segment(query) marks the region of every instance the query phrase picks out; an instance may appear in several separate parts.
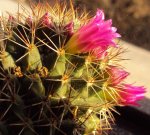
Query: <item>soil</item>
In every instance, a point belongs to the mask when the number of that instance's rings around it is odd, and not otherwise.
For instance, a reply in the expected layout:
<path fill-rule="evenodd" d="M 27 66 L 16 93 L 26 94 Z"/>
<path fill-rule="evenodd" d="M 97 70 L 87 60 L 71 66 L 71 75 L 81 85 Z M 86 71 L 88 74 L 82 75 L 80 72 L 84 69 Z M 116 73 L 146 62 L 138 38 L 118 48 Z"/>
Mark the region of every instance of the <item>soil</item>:
<path fill-rule="evenodd" d="M 88 8 L 89 11 L 94 11 L 91 13 L 94 13 L 97 8 L 100 8 L 104 10 L 107 19 L 111 18 L 113 21 L 113 25 L 117 27 L 119 32 L 122 36 L 122 40 L 123 39 L 130 42 L 135 44 L 141 47 L 143 47 L 150 50 L 150 0 L 75 0 L 75 4 L 83 8 L 83 6 L 89 7 Z"/>

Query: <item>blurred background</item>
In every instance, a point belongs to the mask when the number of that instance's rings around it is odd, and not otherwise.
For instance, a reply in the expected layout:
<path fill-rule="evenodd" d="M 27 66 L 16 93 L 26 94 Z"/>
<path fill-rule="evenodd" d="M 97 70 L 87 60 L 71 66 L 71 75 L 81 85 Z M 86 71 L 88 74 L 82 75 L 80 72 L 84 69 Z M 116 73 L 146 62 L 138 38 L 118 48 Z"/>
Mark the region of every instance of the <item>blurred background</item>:
<path fill-rule="evenodd" d="M 144 85 L 147 89 L 146 98 L 140 102 L 141 106 L 133 108 L 124 108 L 121 119 L 117 117 L 117 122 L 120 123 L 116 125 L 120 128 L 114 128 L 111 134 L 114 135 L 150 135 L 150 0 L 73 0 L 75 7 L 81 8 L 86 7 L 88 11 L 92 14 L 94 14 L 97 8 L 103 9 L 106 15 L 106 19 L 113 19 L 113 26 L 117 27 L 119 32 L 122 36 L 121 41 L 118 43 L 128 50 L 123 56 L 125 58 L 130 60 L 123 62 L 124 66 L 131 74 L 127 80 L 132 83 L 136 83 L 136 85 Z M 18 0 L 0 0 L 0 11 L 3 13 L 9 12 L 9 13 L 13 14 L 18 11 Z M 25 8 L 29 8 L 30 4 L 28 0 L 20 0 Z M 53 4 L 55 0 L 47 0 L 49 3 Z M 42 2 L 45 0 L 31 0 L 37 2 Z M 134 116 L 131 116 L 133 112 Z M 56 0 L 59 1 L 64 1 L 62 0 Z M 119 111 L 122 112 L 122 110 Z M 65 0 L 68 1 L 70 0 Z"/>

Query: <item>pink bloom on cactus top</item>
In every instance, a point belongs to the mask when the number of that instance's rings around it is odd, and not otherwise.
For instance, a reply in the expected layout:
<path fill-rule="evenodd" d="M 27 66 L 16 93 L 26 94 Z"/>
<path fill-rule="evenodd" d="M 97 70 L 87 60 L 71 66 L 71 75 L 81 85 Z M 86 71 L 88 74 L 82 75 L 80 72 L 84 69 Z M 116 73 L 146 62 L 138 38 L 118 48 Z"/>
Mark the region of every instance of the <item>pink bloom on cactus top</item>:
<path fill-rule="evenodd" d="M 102 52 L 106 50 L 109 46 L 117 46 L 114 40 L 119 37 L 120 37 L 120 34 L 116 33 L 117 29 L 116 28 L 111 26 L 112 24 L 112 20 L 109 20 L 105 21 L 104 19 L 104 15 L 103 11 L 98 9 L 96 15 L 85 25 L 80 28 L 71 38 L 68 42 L 66 46 L 67 46 L 67 51 L 71 53 L 81 53 L 93 51 L 93 50 L 98 49 L 102 51 Z"/>
<path fill-rule="evenodd" d="M 116 67 L 114 66 L 110 66 L 108 70 L 107 70 L 109 75 L 111 76 L 108 79 L 109 86 L 112 87 L 118 91 L 118 96 L 120 96 L 120 98 L 118 98 L 118 102 L 121 104 L 126 105 L 137 105 L 137 101 L 142 99 L 143 97 L 144 99 L 144 95 L 146 91 L 144 87 L 142 86 L 134 86 L 130 84 L 124 84 L 123 82 L 127 77 L 129 74 L 129 73 L 121 68 Z"/>
<path fill-rule="evenodd" d="M 69 23 L 66 25 L 65 25 L 64 29 L 72 34 L 73 34 L 73 28 L 74 24 L 75 23 L 71 22 Z"/>
<path fill-rule="evenodd" d="M 26 24 L 30 26 L 32 26 L 33 20 L 32 16 L 29 16 L 26 20 Z"/>
<path fill-rule="evenodd" d="M 146 91 L 144 87 L 142 86 L 135 86 L 128 84 L 123 84 L 123 87 L 119 94 L 120 94 L 121 98 L 122 98 L 121 103 L 125 105 L 137 105 L 136 101 L 137 103 L 137 101 L 142 99 L 143 97 L 144 99 L 144 95 Z"/>
<path fill-rule="evenodd" d="M 52 22 L 51 21 L 51 17 L 49 13 L 48 12 L 44 14 L 41 19 L 41 23 L 48 27 L 50 27 Z"/>

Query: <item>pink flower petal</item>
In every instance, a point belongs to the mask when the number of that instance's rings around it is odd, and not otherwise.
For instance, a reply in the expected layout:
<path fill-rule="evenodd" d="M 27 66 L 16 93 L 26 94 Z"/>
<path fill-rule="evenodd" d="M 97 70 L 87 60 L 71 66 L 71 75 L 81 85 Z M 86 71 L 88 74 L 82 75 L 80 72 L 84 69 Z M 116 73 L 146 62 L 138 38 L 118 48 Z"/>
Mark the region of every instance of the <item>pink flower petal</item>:
<path fill-rule="evenodd" d="M 50 27 L 52 22 L 51 21 L 51 17 L 49 13 L 48 12 L 46 13 L 42 16 L 41 21 L 42 24 L 48 26 L 46 27 Z"/>
<path fill-rule="evenodd" d="M 122 69 L 121 69 L 113 66 L 112 65 L 108 71 L 111 77 L 110 76 L 110 81 L 111 85 L 117 85 L 123 81 L 129 74 L 129 73 Z"/>
<path fill-rule="evenodd" d="M 122 104 L 127 105 L 135 105 L 133 104 L 137 105 L 136 101 L 137 102 L 139 100 L 143 99 L 144 97 L 144 93 L 145 95 L 146 89 L 142 86 L 133 86 L 129 84 L 124 84 L 121 92 L 120 93 L 120 94 L 123 99 L 123 101 L 121 101 Z"/>

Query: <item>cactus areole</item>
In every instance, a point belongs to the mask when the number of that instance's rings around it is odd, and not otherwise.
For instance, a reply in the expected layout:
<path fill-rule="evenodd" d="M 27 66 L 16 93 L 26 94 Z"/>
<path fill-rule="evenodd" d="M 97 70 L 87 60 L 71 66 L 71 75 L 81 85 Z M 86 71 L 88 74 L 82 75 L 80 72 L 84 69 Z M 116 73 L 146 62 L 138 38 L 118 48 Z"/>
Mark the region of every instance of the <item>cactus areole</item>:
<path fill-rule="evenodd" d="M 53 7 L 46 3 L 42 4 L 41 3 L 32 6 L 32 13 L 28 14 L 26 10 L 17 14 L 17 16 L 10 15 L 7 19 L 4 17 L 0 16 L 0 134 L 3 135 L 101 135 L 111 128 L 111 123 L 115 122 L 111 111 L 115 111 L 114 106 L 129 105 L 136 105 L 138 100 L 144 98 L 145 88 L 141 86 L 134 86 L 125 82 L 125 78 L 130 74 L 120 66 L 119 62 L 123 59 L 119 56 L 124 50 L 117 43 L 117 38 L 121 37 L 116 28 L 112 26 L 112 20 L 106 20 L 103 11 L 98 9 L 95 16 L 91 17 L 85 12 L 81 12 L 73 8 L 73 4 L 68 5 L 64 3 L 56 3 Z"/>

